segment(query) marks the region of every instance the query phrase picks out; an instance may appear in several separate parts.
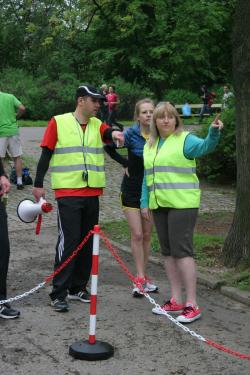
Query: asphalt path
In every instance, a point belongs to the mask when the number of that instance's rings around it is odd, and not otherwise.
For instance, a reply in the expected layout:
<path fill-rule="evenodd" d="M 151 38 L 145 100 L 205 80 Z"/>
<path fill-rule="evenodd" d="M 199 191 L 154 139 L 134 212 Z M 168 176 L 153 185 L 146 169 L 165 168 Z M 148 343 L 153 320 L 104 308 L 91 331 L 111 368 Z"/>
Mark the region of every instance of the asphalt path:
<path fill-rule="evenodd" d="M 249 361 L 231 356 L 196 339 L 169 321 L 166 317 L 153 315 L 151 311 L 152 306 L 146 298 L 136 299 L 131 296 L 131 284 L 127 276 L 101 240 L 100 253 L 100 267 L 99 272 L 96 338 L 115 346 L 114 356 L 106 361 L 88 361 L 76 360 L 69 355 L 69 346 L 78 341 L 88 339 L 89 321 L 89 305 L 79 302 L 71 302 L 69 313 L 55 313 L 49 305 L 50 284 L 36 293 L 12 304 L 22 310 L 20 319 L 9 321 L 0 319 L 0 353 L 0 370 L 2 375 L 83 375 L 134 375 L 150 374 L 165 375 L 193 375 L 197 374 L 228 375 L 249 375 Z M 203 313 L 202 319 L 187 326 L 204 337 L 242 353 L 250 354 L 250 309 L 221 295 L 216 291 L 198 285 L 198 300 Z M 12 249 L 9 276 L 9 296 L 14 296 L 29 290 L 44 280 L 53 270 L 54 247 L 57 235 L 55 227 L 43 228 L 40 235 L 36 236 L 32 229 L 11 231 L 10 238 Z M 153 295 L 158 303 L 162 303 L 169 295 L 169 289 L 162 266 L 150 264 L 149 273 L 159 286 L 159 293 Z M 131 255 L 118 251 L 130 271 L 134 274 L 134 267 Z"/>

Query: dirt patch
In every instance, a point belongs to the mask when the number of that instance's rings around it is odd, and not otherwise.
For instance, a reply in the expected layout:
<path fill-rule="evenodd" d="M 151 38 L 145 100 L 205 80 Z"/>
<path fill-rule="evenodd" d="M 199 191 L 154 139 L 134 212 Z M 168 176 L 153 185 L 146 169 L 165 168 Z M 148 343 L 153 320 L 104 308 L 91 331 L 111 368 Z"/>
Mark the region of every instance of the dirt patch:
<path fill-rule="evenodd" d="M 200 214 L 197 221 L 196 228 L 196 232 L 202 234 L 217 235 L 226 236 L 231 226 L 233 219 L 233 213 L 229 212 L 216 212 L 214 213 L 204 214 Z"/>
<path fill-rule="evenodd" d="M 226 238 L 232 223 L 233 219 L 233 212 L 211 212 L 213 213 L 200 214 L 198 218 L 195 231 L 199 234 L 204 234 L 212 236 L 221 236 Z M 209 264 L 209 272 L 218 273 L 216 272 L 222 273 L 228 271 L 228 270 L 224 265 L 222 257 L 222 246 L 218 244 L 210 245 L 202 247 L 202 252 L 204 256 L 203 263 L 205 258 L 207 264 Z"/>

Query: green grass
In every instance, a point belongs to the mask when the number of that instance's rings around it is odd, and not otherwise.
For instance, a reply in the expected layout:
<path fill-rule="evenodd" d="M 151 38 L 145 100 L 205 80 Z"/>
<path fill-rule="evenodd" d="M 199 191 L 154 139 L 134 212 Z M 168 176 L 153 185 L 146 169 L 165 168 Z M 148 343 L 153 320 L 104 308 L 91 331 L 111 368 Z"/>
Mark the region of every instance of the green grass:
<path fill-rule="evenodd" d="M 196 254 L 196 258 L 199 263 L 204 266 L 209 266 L 213 263 L 211 259 L 213 255 L 212 249 L 217 249 L 222 247 L 224 239 L 222 236 L 214 236 L 199 234 L 195 233 L 194 238 L 194 246 Z M 106 232 L 109 237 L 118 242 L 120 241 L 122 244 L 129 245 L 130 241 L 130 230 L 128 224 L 126 220 L 122 220 L 120 221 L 113 221 L 106 223 L 102 224 L 102 229 Z M 151 247 L 152 245 L 152 252 L 159 253 L 160 248 L 157 236 L 154 229 L 152 236 Z M 204 247 L 208 251 L 203 252 Z"/>
<path fill-rule="evenodd" d="M 18 125 L 21 127 L 46 127 L 48 123 L 48 121 L 44 120 L 18 120 Z M 185 125 L 198 125 L 198 117 L 192 117 L 188 119 L 183 119 L 184 126 Z M 132 126 L 135 122 L 134 120 L 120 120 L 118 121 L 126 127 Z M 205 118 L 204 121 L 205 123 Z"/>
<path fill-rule="evenodd" d="M 198 266 L 214 269 L 221 270 L 223 266 L 220 258 L 225 237 L 198 233 L 194 233 L 194 240 L 195 258 Z M 232 286 L 244 291 L 250 291 L 250 264 L 244 263 L 237 267 L 237 268 L 226 271 L 220 272 L 220 278 L 224 285 Z M 127 246 L 130 246 L 130 232 L 128 224 L 126 220 L 122 220 L 118 221 L 112 221 L 101 224 L 101 228 L 110 239 Z M 157 236 L 154 229 L 152 236 L 151 245 L 153 255 L 156 255 L 160 253 L 160 248 Z"/>
<path fill-rule="evenodd" d="M 224 237 L 222 236 L 218 236 L 205 234 L 196 233 L 194 234 L 194 238 L 195 260 L 196 258 L 198 264 L 205 267 L 216 266 L 218 261 L 218 258 L 221 254 L 222 247 L 224 242 Z"/>
<path fill-rule="evenodd" d="M 125 126 L 128 127 L 132 126 L 135 122 L 136 121 L 130 120 L 121 120 L 117 121 L 119 122 Z"/>
<path fill-rule="evenodd" d="M 250 268 L 247 269 L 243 271 L 236 270 L 225 273 L 224 277 L 227 285 L 230 286 L 239 288 L 241 290 L 246 291 L 250 291 Z"/>
<path fill-rule="evenodd" d="M 119 221 L 112 221 L 101 224 L 101 229 L 106 233 L 109 238 L 124 245 L 130 246 L 130 230 L 128 224 L 126 220 L 121 220 Z M 159 251 L 159 243 L 155 231 L 153 231 L 151 244 L 153 253 L 158 253 Z"/>
<path fill-rule="evenodd" d="M 38 121 L 32 120 L 18 120 L 18 126 L 23 127 L 46 127 L 48 123 L 48 121 L 42 120 L 36 120 Z"/>
<path fill-rule="evenodd" d="M 44 120 L 18 120 L 18 126 L 21 127 L 46 127 L 48 123 L 48 121 Z M 124 120 L 122 120 L 121 123 L 127 127 L 132 125 L 133 123 L 134 125 L 134 121 Z"/>

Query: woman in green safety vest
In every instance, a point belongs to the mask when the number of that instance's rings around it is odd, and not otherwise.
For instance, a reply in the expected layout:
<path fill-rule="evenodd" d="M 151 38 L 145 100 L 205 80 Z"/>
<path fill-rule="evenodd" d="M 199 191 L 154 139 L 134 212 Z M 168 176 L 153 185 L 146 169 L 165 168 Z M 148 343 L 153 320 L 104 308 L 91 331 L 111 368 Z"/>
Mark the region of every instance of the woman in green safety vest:
<path fill-rule="evenodd" d="M 171 288 L 171 297 L 159 308 L 153 308 L 153 313 L 160 314 L 167 312 L 181 313 L 176 319 L 183 323 L 189 323 L 201 318 L 201 311 L 196 302 L 196 267 L 194 259 L 193 242 L 193 234 L 200 203 L 200 194 L 199 181 L 196 174 L 196 167 L 195 158 L 201 156 L 214 150 L 219 141 L 220 134 L 223 124 L 219 119 L 211 124 L 207 137 L 203 139 L 183 130 L 182 123 L 177 111 L 169 102 L 160 102 L 154 110 L 149 139 L 144 148 L 144 162 L 145 174 L 142 188 L 141 205 L 142 215 L 148 219 L 152 213 L 164 260 L 166 272 Z M 182 298 L 182 285 L 185 289 L 186 297 L 184 304 Z"/>

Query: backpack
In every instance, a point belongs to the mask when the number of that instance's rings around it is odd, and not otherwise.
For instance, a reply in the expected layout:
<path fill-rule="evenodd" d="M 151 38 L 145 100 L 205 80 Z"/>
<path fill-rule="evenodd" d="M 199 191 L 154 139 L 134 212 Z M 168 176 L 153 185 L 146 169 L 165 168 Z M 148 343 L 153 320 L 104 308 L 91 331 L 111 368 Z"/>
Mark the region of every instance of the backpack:
<path fill-rule="evenodd" d="M 24 185 L 32 185 L 33 183 L 33 181 L 30 175 L 29 168 L 26 167 L 22 169 L 22 180 Z"/>
<path fill-rule="evenodd" d="M 29 168 L 26 167 L 22 169 L 22 177 L 23 185 L 32 185 L 33 183 L 33 181 L 30 175 Z M 17 183 L 17 179 L 16 172 L 14 167 L 12 167 L 10 175 L 10 181 L 12 184 L 16 184 Z"/>

